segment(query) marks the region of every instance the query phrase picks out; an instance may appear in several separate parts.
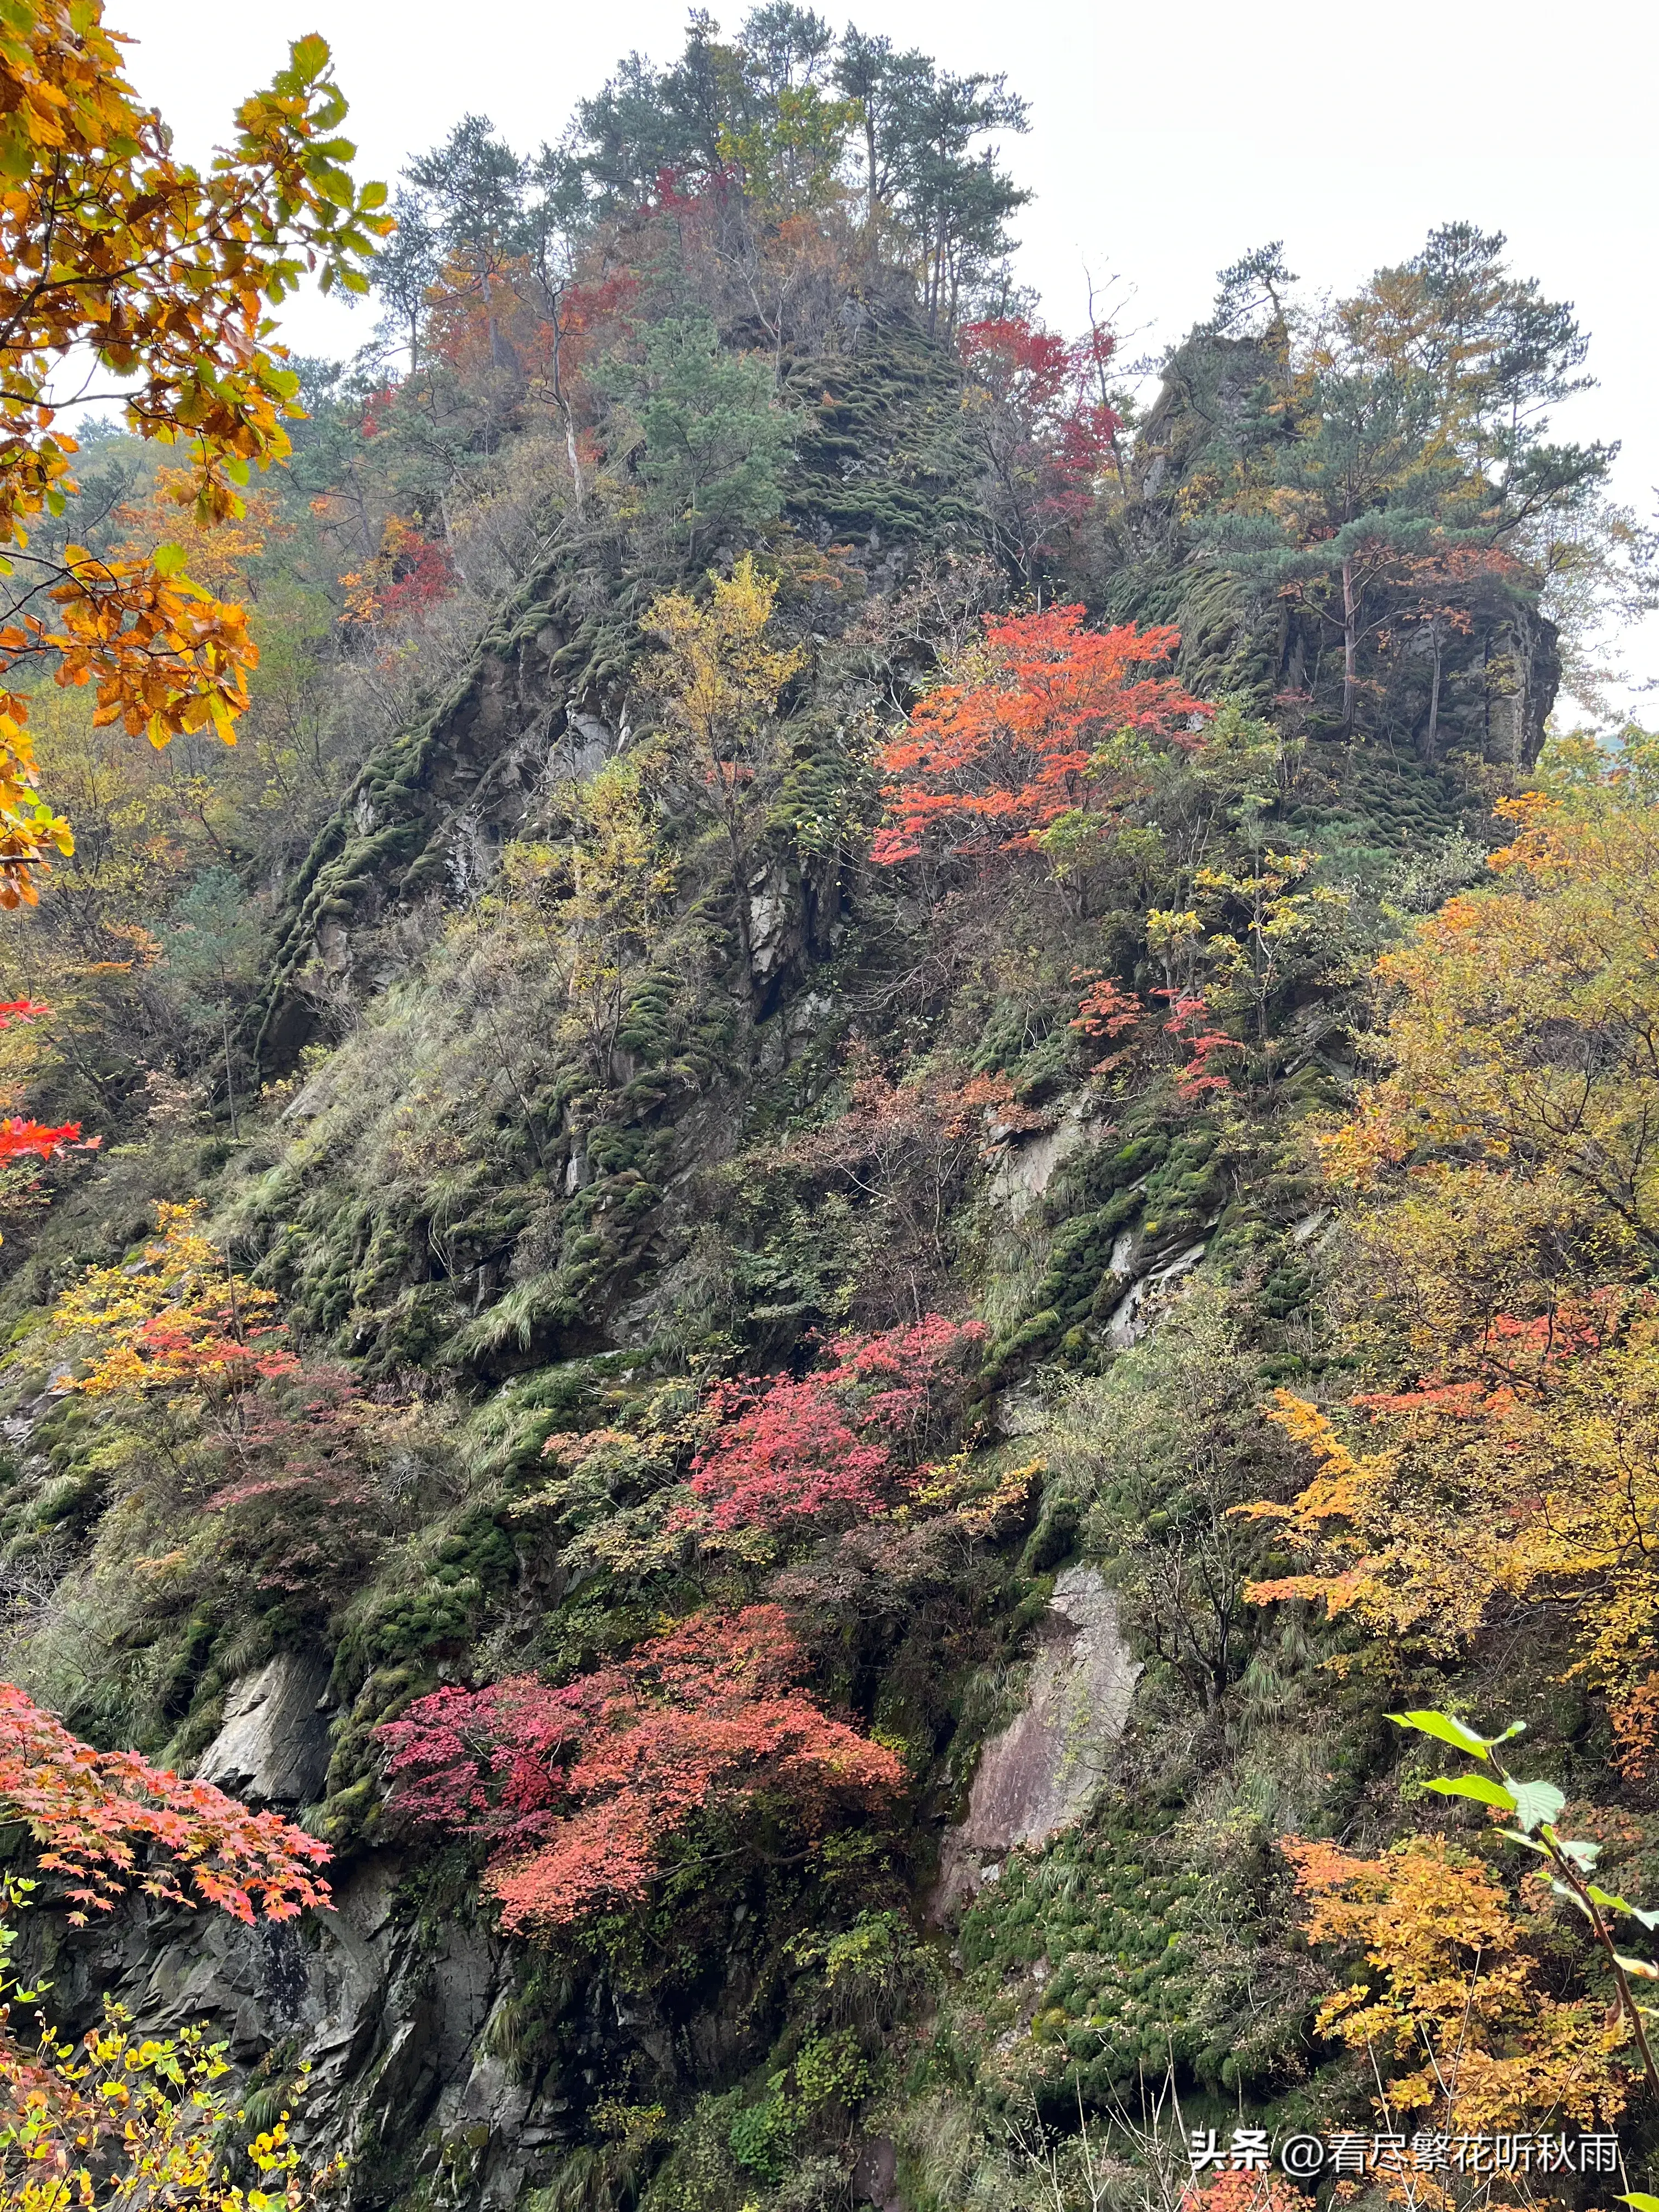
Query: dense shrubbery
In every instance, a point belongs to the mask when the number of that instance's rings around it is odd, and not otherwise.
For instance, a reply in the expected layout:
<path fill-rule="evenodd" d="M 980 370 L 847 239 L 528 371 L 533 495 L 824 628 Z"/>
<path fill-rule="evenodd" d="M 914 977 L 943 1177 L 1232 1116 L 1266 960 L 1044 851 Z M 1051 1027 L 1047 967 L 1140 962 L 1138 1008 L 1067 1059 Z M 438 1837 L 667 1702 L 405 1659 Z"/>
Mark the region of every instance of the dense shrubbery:
<path fill-rule="evenodd" d="M 805 1663 L 779 1607 L 757 1605 L 731 1617 L 697 1613 L 619 1664 L 551 1691 L 532 1676 L 508 1680 L 481 1692 L 439 1691 L 386 1728 L 396 1808 L 406 1818 L 482 1834 L 498 1861 L 489 1879 L 507 1928 L 523 1933 L 571 1922 L 605 1905 L 640 1900 L 683 1828 L 706 1822 L 729 1836 L 734 1814 L 757 1848 L 766 1826 L 810 1835 L 832 1808 L 872 1810 L 903 1778 L 895 1756 L 825 1714 L 797 1687 Z"/>

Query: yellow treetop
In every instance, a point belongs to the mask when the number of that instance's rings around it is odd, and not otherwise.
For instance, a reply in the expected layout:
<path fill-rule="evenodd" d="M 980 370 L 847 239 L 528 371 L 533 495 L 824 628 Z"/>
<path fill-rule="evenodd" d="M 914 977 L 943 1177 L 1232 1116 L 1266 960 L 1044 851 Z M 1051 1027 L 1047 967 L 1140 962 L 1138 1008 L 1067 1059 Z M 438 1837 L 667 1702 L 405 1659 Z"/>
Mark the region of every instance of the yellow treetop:
<path fill-rule="evenodd" d="M 159 1204 L 158 1231 L 136 1265 L 90 1269 L 60 1300 L 52 1319 L 55 1331 L 89 1340 L 95 1355 L 90 1370 L 70 1386 L 88 1395 L 197 1391 L 216 1397 L 295 1370 L 298 1362 L 274 1345 L 276 1294 L 238 1277 L 199 1227 L 201 1202 Z"/>
<path fill-rule="evenodd" d="M 109 373 L 134 432 L 191 450 L 191 474 L 180 494 L 204 526 L 240 516 L 248 470 L 284 458 L 298 381 L 272 340 L 269 312 L 314 270 L 324 287 L 363 290 L 374 236 L 390 228 L 380 185 L 355 185 L 346 167 L 356 149 L 336 132 L 347 111 L 321 38 L 301 40 L 271 86 L 242 103 L 233 143 L 204 173 L 175 160 L 160 114 L 139 105 L 98 0 L 0 0 L 0 573 L 13 578 L 9 605 L 0 610 L 0 675 L 50 666 L 59 683 L 96 685 L 98 717 L 161 744 L 210 724 L 230 742 L 257 655 L 241 611 L 189 579 L 180 546 L 106 562 L 72 543 L 50 556 L 28 550 L 32 519 L 64 511 L 76 441 L 59 427 L 52 379 L 72 352 Z M 0 686 L 0 905 L 35 897 L 31 871 L 48 850 L 72 850 L 70 827 L 40 799 L 23 693 Z"/>
<path fill-rule="evenodd" d="M 1639 761 L 1507 804 L 1517 835 L 1492 860 L 1493 886 L 1451 901 L 1380 964 L 1395 996 L 1382 1046 L 1388 1067 L 1327 1148 L 1358 1250 L 1349 1269 L 1348 1341 L 1396 1379 L 1357 1399 L 1342 1434 L 1319 1410 L 1281 1394 L 1273 1419 L 1310 1452 L 1316 1471 L 1294 1502 L 1246 1509 L 1276 1523 L 1300 1571 L 1254 1585 L 1255 1599 L 1316 1599 L 1391 1639 L 1407 1635 L 1449 1655 L 1516 1601 L 1571 1607 L 1579 1669 L 1618 1703 L 1642 1682 L 1659 1624 L 1659 820 Z"/>
<path fill-rule="evenodd" d="M 664 592 L 652 604 L 645 622 L 665 643 L 642 671 L 642 685 L 654 703 L 667 771 L 716 822 L 726 844 L 738 938 L 744 969 L 751 965 L 750 874 L 769 810 L 782 788 L 788 745 L 777 711 L 783 690 L 807 660 L 804 648 L 776 647 L 768 636 L 779 586 L 757 571 L 752 555 L 744 554 L 727 579 L 710 572 L 710 599 L 702 605 L 684 592 Z"/>
<path fill-rule="evenodd" d="M 739 791 L 754 778 L 757 750 L 783 688 L 805 664 L 801 649 L 780 649 L 767 641 L 778 586 L 757 571 L 752 555 L 744 555 L 728 580 L 712 574 L 710 598 L 703 605 L 682 591 L 660 594 L 648 611 L 646 627 L 664 637 L 665 648 L 645 671 L 645 681 L 659 700 L 665 727 L 687 744 L 695 767 L 716 795 Z"/>

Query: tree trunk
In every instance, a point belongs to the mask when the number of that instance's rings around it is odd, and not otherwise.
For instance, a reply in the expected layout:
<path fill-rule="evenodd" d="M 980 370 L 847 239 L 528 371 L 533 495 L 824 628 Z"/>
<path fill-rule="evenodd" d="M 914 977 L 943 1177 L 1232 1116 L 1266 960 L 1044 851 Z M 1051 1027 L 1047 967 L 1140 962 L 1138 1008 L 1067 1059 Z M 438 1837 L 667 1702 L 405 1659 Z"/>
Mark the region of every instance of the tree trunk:
<path fill-rule="evenodd" d="M 585 520 L 585 489 L 581 473 L 578 447 L 573 422 L 568 407 L 563 407 L 562 413 L 568 457 L 572 476 L 576 513 L 579 520 Z"/>
<path fill-rule="evenodd" d="M 572 411 L 562 389 L 561 362 L 562 333 L 556 311 L 551 322 L 554 336 L 552 356 L 552 382 L 555 402 L 561 416 L 564 432 L 568 459 L 572 477 L 575 510 L 579 520 L 585 519 L 585 489 Z"/>
<path fill-rule="evenodd" d="M 233 1140 L 238 1140 L 239 1133 L 234 1085 L 228 1006 L 222 1003 L 222 1027 L 227 1079 L 228 1102 L 229 1112 Z"/>
<path fill-rule="evenodd" d="M 1357 605 L 1354 590 L 1352 559 L 1345 557 L 1341 566 L 1343 606 L 1344 665 L 1343 722 L 1345 734 L 1351 738 L 1354 731 L 1357 696 Z"/>
<path fill-rule="evenodd" d="M 482 286 L 490 350 L 492 369 L 499 370 L 502 365 L 499 332 L 495 313 L 489 270 L 486 267 L 482 273 Z"/>
<path fill-rule="evenodd" d="M 1437 623 L 1431 631 L 1433 652 L 1431 690 L 1425 747 L 1427 763 L 1431 767 L 1434 764 L 1437 750 L 1437 723 L 1442 678 L 1443 653 L 1439 630 Z"/>
<path fill-rule="evenodd" d="M 749 880 L 750 856 L 734 823 L 729 819 L 725 824 L 731 861 L 740 962 L 743 973 L 743 996 L 752 1024 L 755 981 L 751 926 L 749 902 Z"/>

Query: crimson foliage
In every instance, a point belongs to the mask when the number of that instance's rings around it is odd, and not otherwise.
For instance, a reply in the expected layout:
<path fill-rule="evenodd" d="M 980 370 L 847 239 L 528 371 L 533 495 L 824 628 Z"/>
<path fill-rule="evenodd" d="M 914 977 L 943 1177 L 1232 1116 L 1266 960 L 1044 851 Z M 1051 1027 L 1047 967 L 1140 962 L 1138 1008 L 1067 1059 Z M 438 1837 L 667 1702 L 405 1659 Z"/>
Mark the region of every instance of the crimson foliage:
<path fill-rule="evenodd" d="M 447 1688 L 424 1698 L 379 1732 L 389 1747 L 393 1802 L 407 1819 L 483 1838 L 492 1853 L 486 1881 L 509 1932 L 533 1932 L 569 1924 L 599 1908 L 641 1899 L 666 1865 L 666 1846 L 696 1818 L 760 1805 L 810 1833 L 838 1807 L 872 1807 L 900 1788 L 904 1771 L 895 1755 L 825 1713 L 796 1686 L 806 1663 L 779 1607 L 757 1604 L 733 1614 L 695 1613 L 626 1660 L 556 1689 L 523 1675 L 477 1691 Z"/>
<path fill-rule="evenodd" d="M 314 1870 L 332 1856 L 328 1846 L 270 1812 L 253 1814 L 212 1785 L 157 1768 L 131 1751 L 100 1752 L 79 1741 L 14 1685 L 0 1683 L 0 1818 L 24 1822 L 41 1850 L 40 1865 L 65 1878 L 76 1923 L 85 1919 L 85 1908 L 107 1910 L 131 1881 L 152 1896 L 172 1904 L 210 1903 L 249 1923 L 259 1911 L 272 1920 L 293 1917 L 307 1905 L 327 1905 L 329 1889 Z"/>
<path fill-rule="evenodd" d="M 918 1464 L 963 1393 L 968 1364 L 985 1339 L 984 1327 L 929 1315 L 914 1325 L 872 1334 L 840 1336 L 830 1345 L 829 1362 L 799 1380 L 775 1376 L 761 1384 L 739 1379 L 718 1384 L 711 1399 L 722 1426 L 694 1463 L 690 1487 L 695 1504 L 681 1510 L 679 1525 L 788 1533 L 866 1521 L 900 1501 L 907 1474 Z"/>

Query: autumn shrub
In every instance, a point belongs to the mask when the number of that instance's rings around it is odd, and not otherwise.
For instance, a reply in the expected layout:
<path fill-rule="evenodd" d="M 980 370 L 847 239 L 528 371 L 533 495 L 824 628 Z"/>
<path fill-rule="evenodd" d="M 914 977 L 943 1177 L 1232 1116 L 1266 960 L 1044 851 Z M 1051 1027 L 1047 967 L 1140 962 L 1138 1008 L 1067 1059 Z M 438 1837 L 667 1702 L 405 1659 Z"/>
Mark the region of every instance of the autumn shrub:
<path fill-rule="evenodd" d="M 281 1394 L 268 1392 L 248 1407 L 223 1483 L 204 1500 L 204 1510 L 214 1516 L 213 1552 L 227 1583 L 247 1589 L 256 1602 L 295 1601 L 299 1613 L 325 1613 L 376 1565 L 398 1520 L 387 1432 L 407 1420 L 405 1409 L 385 1407 L 365 1396 L 341 1370 L 311 1370 Z"/>
<path fill-rule="evenodd" d="M 130 2014 L 107 2002 L 100 2022 L 73 2043 L 41 2012 L 32 2036 L 16 2019 L 20 2006 L 40 2004 L 50 1988 L 22 1989 L 7 1971 L 18 1940 L 17 1912 L 37 1904 L 34 1881 L 8 1875 L 0 1900 L 0 2203 L 32 2212 L 155 2201 L 208 2212 L 297 2212 L 312 2200 L 283 2110 L 245 2148 L 257 2181 L 246 2191 L 231 2179 L 225 2136 L 241 2117 L 216 2084 L 229 2072 L 224 2044 L 210 2044 L 199 2027 L 164 2040 L 135 2033 Z M 319 1869 L 330 1849 L 271 1812 L 253 1814 L 208 1783 L 180 1778 L 126 1751 L 100 1752 L 81 1741 L 12 1685 L 0 1685 L 0 1814 L 27 1830 L 39 1868 L 76 1925 L 136 1890 L 168 1906 L 210 1903 L 241 1921 L 285 1920 L 331 1900 Z"/>
<path fill-rule="evenodd" d="M 550 1518 L 560 1538 L 560 1561 L 569 1574 L 584 1582 L 599 1571 L 613 1578 L 664 1570 L 678 1557 L 683 1539 L 673 1522 L 678 1486 L 675 1483 L 674 1437 L 605 1428 L 584 1431 L 556 1431 L 543 1443 L 542 1456 L 555 1470 L 550 1480 L 510 1508 L 514 1524 L 524 1527 Z"/>
<path fill-rule="evenodd" d="M 810 1838 L 844 1809 L 875 1809 L 903 1787 L 903 1768 L 891 1753 L 824 1713 L 798 1685 L 808 1664 L 778 1607 L 757 1604 L 732 1615 L 696 1613 L 622 1661 L 557 1690 L 523 1675 L 476 1691 L 445 1689 L 417 1701 L 406 1716 L 383 1727 L 394 1809 L 404 1820 L 477 1836 L 490 1853 L 486 1883 L 509 1930 L 526 1932 L 566 1927 L 608 1904 L 640 1900 L 673 1863 L 676 1845 L 693 1826 L 736 1815 L 752 1849 L 763 1820 Z"/>
<path fill-rule="evenodd" d="M 264 1605 L 295 1601 L 298 1613 L 325 1614 L 378 1559 L 389 1537 L 442 1481 L 443 1450 L 431 1421 L 388 1393 L 367 1391 L 343 1367 L 301 1358 L 288 1347 L 276 1293 L 234 1273 L 200 1227 L 201 1202 L 159 1208 L 161 1234 L 125 1266 L 89 1269 L 60 1298 L 51 1323 L 54 1340 L 88 1355 L 59 1388 L 100 1409 L 95 1463 L 123 1459 L 129 1433 L 161 1453 L 173 1504 L 190 1502 L 191 1524 L 167 1556 L 190 1582 L 210 1563 L 216 1595 Z"/>
<path fill-rule="evenodd" d="M 1346 1956 L 1363 1953 L 1365 1966 L 1319 2008 L 1319 2031 L 1387 2068 L 1384 2089 L 1389 2107 L 1405 2115 L 1440 2113 L 1440 2124 L 1474 2131 L 1551 2123 L 1562 2113 L 1588 2130 L 1608 2124 L 1624 2111 L 1631 2087 L 1632 2045 L 1624 2019 L 1595 1998 L 1560 1996 L 1558 1966 L 1488 1868 L 1445 1838 L 1412 1835 L 1375 1858 L 1352 1854 L 1334 1844 L 1288 1839 L 1284 1847 L 1294 1867 L 1309 1939 Z"/>
<path fill-rule="evenodd" d="M 1107 817 L 1133 780 L 1137 746 L 1191 745 L 1212 708 L 1188 695 L 1178 680 L 1148 673 L 1175 653 L 1180 634 L 1168 626 L 1139 632 L 1130 623 L 1102 632 L 1085 629 L 1081 605 L 984 620 L 984 643 L 966 659 L 960 674 L 926 694 L 903 732 L 888 740 L 880 755 L 888 817 L 872 849 L 877 862 L 893 864 L 929 851 L 980 859 L 1030 848 L 1039 834 L 1068 815 Z"/>
<path fill-rule="evenodd" d="M 80 1741 L 18 1688 L 0 1682 L 0 1810 L 26 1826 L 40 1849 L 40 1867 L 62 1882 L 77 1922 L 92 1911 L 107 1911 L 130 1887 L 168 1903 L 209 1902 L 244 1921 L 293 1918 L 304 1906 L 327 1903 L 328 1890 L 314 1870 L 331 1856 L 329 1848 L 271 1812 L 252 1814 L 209 1783 L 182 1778 L 125 1751 L 100 1752 Z"/>
<path fill-rule="evenodd" d="M 49 1127 L 24 1116 L 9 1116 L 0 1120 L 0 1164 L 17 1163 L 33 1157 L 46 1162 L 59 1158 L 81 1139 L 81 1126 L 78 1122 Z M 0 1016 L 16 1010 L 0 1006 Z"/>
<path fill-rule="evenodd" d="M 157 1237 L 145 1246 L 137 1262 L 89 1270 L 58 1302 L 52 1323 L 59 1338 L 88 1343 L 94 1355 L 86 1371 L 73 1378 L 72 1387 L 94 1397 L 118 1394 L 192 1394 L 234 1425 L 245 1394 L 257 1384 L 297 1373 L 300 1362 L 281 1344 L 282 1328 L 273 1319 L 276 1294 L 239 1278 L 201 1228 L 202 1201 L 157 1206 Z"/>
<path fill-rule="evenodd" d="M 137 2201 L 177 2207 L 179 2212 L 301 2212 L 338 2181 L 341 2161 L 305 2175 L 290 2130 L 291 2113 L 279 2105 L 264 2128 L 222 2086 L 231 2071 L 225 2042 L 210 2043 L 200 2027 L 161 2039 L 136 2032 L 125 2008 L 111 2005 L 101 2024 L 72 2043 L 44 2021 L 29 2045 L 0 2038 L 0 2207 L 6 2212 L 88 2212 L 104 2205 L 114 2212 Z M 234 2179 L 235 2163 L 252 2170 L 252 2187 Z M 16 2002 L 37 1994 L 0 1981 Z M 240 2135 L 240 2156 L 233 2159 L 228 2146 Z"/>
<path fill-rule="evenodd" d="M 35 1882 L 7 1875 L 0 1903 L 0 2206 L 35 2212 L 153 2201 L 204 2212 L 301 2212 L 329 2173 L 303 2182 L 285 2111 L 277 2108 L 242 2150 L 257 2181 L 246 2191 L 231 2179 L 225 2136 L 245 2118 L 218 2085 L 230 2070 L 225 2049 L 195 2026 L 164 2040 L 137 2032 L 123 2007 L 107 2002 L 101 2021 L 73 2043 L 42 2012 L 20 2033 L 19 2006 L 40 2004 L 49 1988 L 24 1989 L 6 1972 L 18 1941 L 17 1912 L 35 1904 Z M 130 1752 L 93 1751 L 9 1683 L 0 1683 L 0 1813 L 28 1831 L 38 1863 L 77 1925 L 135 1889 L 167 1905 L 214 1905 L 240 1920 L 291 1920 L 305 1906 L 331 1902 L 319 1869 L 331 1850 L 271 1812 L 252 1813 L 204 1781 L 186 1781 Z"/>
<path fill-rule="evenodd" d="M 1313 2199 L 1281 2173 L 1225 2169 L 1190 2185 L 1181 2195 L 1181 2212 L 1310 2212 Z"/>
<path fill-rule="evenodd" d="M 907 1328 L 832 1339 L 825 1362 L 799 1381 L 782 1376 L 757 1385 L 739 1379 L 716 1384 L 708 1407 L 720 1426 L 694 1462 L 690 1483 L 691 1503 L 679 1510 L 678 1526 L 708 1528 L 712 1541 L 741 1530 L 795 1535 L 812 1528 L 845 1526 L 893 1509 L 903 1498 L 906 1479 L 934 1443 L 948 1436 L 965 1391 L 969 1364 L 984 1340 L 982 1327 L 930 1316 Z"/>

